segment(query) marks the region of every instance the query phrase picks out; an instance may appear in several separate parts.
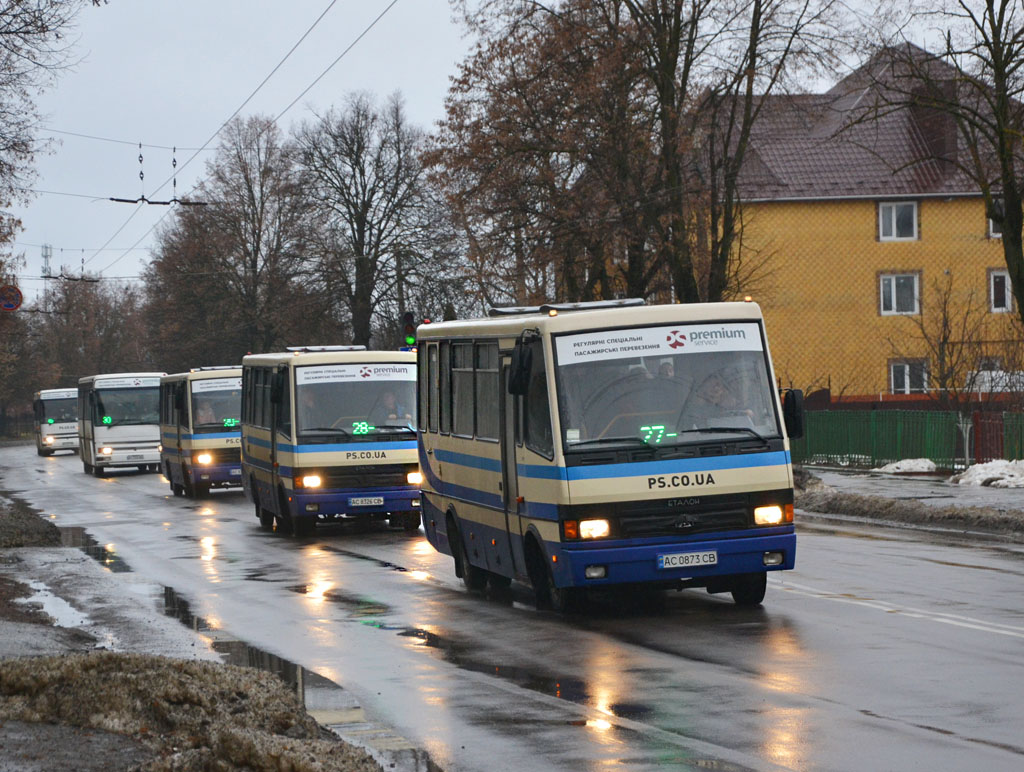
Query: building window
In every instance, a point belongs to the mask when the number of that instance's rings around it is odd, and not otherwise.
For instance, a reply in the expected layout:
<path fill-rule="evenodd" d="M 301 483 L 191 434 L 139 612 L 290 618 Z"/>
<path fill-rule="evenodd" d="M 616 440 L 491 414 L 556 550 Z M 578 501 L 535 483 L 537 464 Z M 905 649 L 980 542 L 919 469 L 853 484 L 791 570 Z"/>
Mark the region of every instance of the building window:
<path fill-rule="evenodd" d="M 1008 271 L 1001 269 L 989 269 L 989 289 L 990 311 L 994 313 L 1005 313 L 1013 310 L 1013 298 Z"/>
<path fill-rule="evenodd" d="M 914 315 L 919 313 L 919 275 L 915 273 L 908 274 L 884 274 L 880 276 L 880 314 L 885 315 Z"/>
<path fill-rule="evenodd" d="M 989 233 L 988 234 L 990 238 L 1002 238 L 1001 225 L 990 218 L 989 217 L 988 222 Z"/>
<path fill-rule="evenodd" d="M 918 239 L 917 226 L 917 202 L 888 202 L 879 204 L 879 237 L 881 241 L 914 240 Z"/>
<path fill-rule="evenodd" d="M 890 381 L 891 393 L 898 394 L 925 393 L 927 389 L 927 360 L 899 360 L 890 362 Z"/>

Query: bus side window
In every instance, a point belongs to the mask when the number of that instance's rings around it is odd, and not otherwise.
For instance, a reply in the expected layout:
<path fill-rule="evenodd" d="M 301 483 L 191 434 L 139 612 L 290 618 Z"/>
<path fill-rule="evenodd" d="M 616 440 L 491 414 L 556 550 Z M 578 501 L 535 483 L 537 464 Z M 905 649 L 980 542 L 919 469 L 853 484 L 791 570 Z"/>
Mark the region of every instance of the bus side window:
<path fill-rule="evenodd" d="M 289 371 L 287 367 L 283 367 L 280 371 L 270 376 L 272 378 L 275 376 L 281 379 L 281 385 L 280 400 L 277 407 L 277 418 L 275 427 L 278 432 L 290 437 L 291 435 L 291 409 L 290 400 L 291 385 L 289 382 Z"/>
<path fill-rule="evenodd" d="M 418 353 L 417 369 L 418 383 L 418 414 L 417 418 L 419 431 L 423 432 L 427 431 L 428 402 L 428 388 L 426 358 L 429 345 L 424 345 L 419 348 Z"/>
<path fill-rule="evenodd" d="M 550 412 L 542 342 L 538 340 L 530 343 L 532 350 L 532 365 L 527 393 L 525 397 L 524 436 L 526 447 L 548 458 L 553 458 L 553 435 L 550 420 Z"/>
<path fill-rule="evenodd" d="M 429 393 L 429 405 L 428 428 L 430 432 L 438 432 L 438 348 L 436 344 L 431 344 L 428 349 L 428 370 L 427 374 Z"/>
<path fill-rule="evenodd" d="M 439 371 L 439 429 L 441 433 L 448 434 L 451 430 L 451 372 L 450 345 L 447 341 L 440 344 L 439 355 L 440 364 Z"/>
<path fill-rule="evenodd" d="M 495 342 L 475 344 L 475 386 L 474 399 L 476 418 L 476 434 L 478 438 L 499 439 L 499 422 L 498 399 L 499 395 L 498 344 Z"/>

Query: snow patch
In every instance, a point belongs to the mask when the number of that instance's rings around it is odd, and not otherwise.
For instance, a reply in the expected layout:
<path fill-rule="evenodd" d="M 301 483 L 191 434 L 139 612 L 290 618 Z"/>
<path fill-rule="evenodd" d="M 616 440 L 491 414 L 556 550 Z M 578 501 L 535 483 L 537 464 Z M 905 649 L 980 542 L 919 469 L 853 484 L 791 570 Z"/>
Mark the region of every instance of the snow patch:
<path fill-rule="evenodd" d="M 936 465 L 932 460 L 925 458 L 919 458 L 917 459 L 907 459 L 893 462 L 872 470 L 873 472 L 892 473 L 935 473 L 937 468 Z"/>
<path fill-rule="evenodd" d="M 990 462 L 974 465 L 949 479 L 949 483 L 961 485 L 982 486 L 997 488 L 1024 488 L 1024 460 L 1011 461 L 1003 460 L 996 460 Z"/>

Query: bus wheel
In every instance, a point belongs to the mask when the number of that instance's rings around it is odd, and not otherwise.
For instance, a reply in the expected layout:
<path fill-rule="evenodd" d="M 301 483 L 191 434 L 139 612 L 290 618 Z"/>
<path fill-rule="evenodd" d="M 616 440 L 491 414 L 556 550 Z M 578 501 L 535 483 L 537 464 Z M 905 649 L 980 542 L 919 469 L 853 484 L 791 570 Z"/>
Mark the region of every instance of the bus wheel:
<path fill-rule="evenodd" d="M 209 484 L 199 484 L 195 486 L 196 498 L 203 498 L 209 496 L 211 487 Z"/>
<path fill-rule="evenodd" d="M 257 500 L 255 506 L 257 518 L 258 517 L 261 529 L 265 531 L 272 531 L 274 526 L 274 517 L 273 513 L 267 510 L 263 509 Z"/>
<path fill-rule="evenodd" d="M 106 470 L 100 466 L 96 466 L 92 468 L 93 475 L 97 478 L 101 478 L 106 477 Z"/>
<path fill-rule="evenodd" d="M 511 586 L 513 578 L 492 572 L 488 572 L 487 577 L 487 581 L 492 590 L 506 590 Z"/>
<path fill-rule="evenodd" d="M 766 572 L 747 574 L 736 577 L 731 591 L 735 604 L 739 606 L 755 606 L 760 605 L 764 598 L 766 591 Z"/>
<path fill-rule="evenodd" d="M 92 474 L 93 470 L 92 465 L 87 462 L 83 458 L 83 470 L 85 474 Z"/>
<path fill-rule="evenodd" d="M 182 468 L 183 482 L 182 486 L 184 495 L 189 498 L 194 498 L 196 494 L 196 491 L 191 479 L 191 476 L 188 469 L 183 466 Z"/>
<path fill-rule="evenodd" d="M 316 521 L 312 518 L 305 517 L 301 518 L 293 518 L 292 529 L 294 537 L 308 537 L 314 535 L 316 527 Z"/>
<path fill-rule="evenodd" d="M 466 588 L 471 591 L 481 591 L 485 588 L 487 579 L 487 572 L 471 564 L 464 542 L 461 531 L 456 525 L 454 516 L 450 515 L 447 520 L 449 543 L 452 549 L 455 566 L 456 576 L 461 577 Z"/>
<path fill-rule="evenodd" d="M 420 524 L 420 518 L 419 513 L 409 513 L 404 516 L 402 527 L 406 533 L 415 533 L 419 530 Z"/>

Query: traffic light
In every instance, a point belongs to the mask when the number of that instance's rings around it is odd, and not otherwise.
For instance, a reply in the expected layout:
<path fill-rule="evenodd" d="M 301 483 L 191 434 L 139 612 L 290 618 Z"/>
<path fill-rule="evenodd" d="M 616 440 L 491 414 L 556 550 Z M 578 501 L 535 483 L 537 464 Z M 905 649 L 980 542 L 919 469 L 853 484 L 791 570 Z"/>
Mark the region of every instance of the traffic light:
<path fill-rule="evenodd" d="M 416 332 L 416 325 L 413 312 L 403 312 L 401 319 L 401 334 L 403 345 L 409 347 L 416 346 L 417 341 Z"/>

